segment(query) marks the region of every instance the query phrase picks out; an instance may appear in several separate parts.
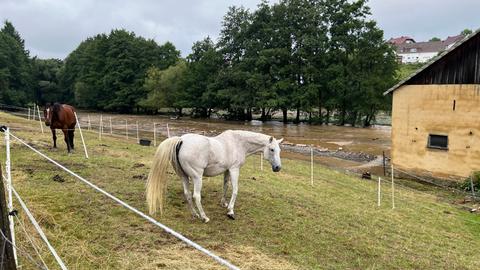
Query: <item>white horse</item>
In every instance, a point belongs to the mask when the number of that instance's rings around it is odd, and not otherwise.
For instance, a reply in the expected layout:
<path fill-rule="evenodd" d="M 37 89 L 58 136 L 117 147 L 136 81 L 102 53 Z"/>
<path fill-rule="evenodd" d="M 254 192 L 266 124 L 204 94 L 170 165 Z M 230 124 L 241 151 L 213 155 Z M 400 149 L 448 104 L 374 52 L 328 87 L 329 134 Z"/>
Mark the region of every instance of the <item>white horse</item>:
<path fill-rule="evenodd" d="M 274 172 L 278 172 L 281 168 L 280 149 L 279 145 L 284 139 L 277 140 L 270 136 L 254 132 L 235 130 L 228 130 L 215 137 L 210 137 L 194 134 L 186 134 L 180 137 L 172 137 L 165 140 L 159 145 L 154 158 L 152 168 L 148 176 L 146 196 L 150 214 L 154 214 L 158 208 L 163 215 L 163 205 L 167 184 L 167 169 L 170 162 L 174 168 L 176 173 L 182 178 L 185 198 L 194 217 L 201 218 L 205 223 L 210 220 L 205 214 L 201 202 L 202 176 L 214 176 L 224 173 L 223 194 L 220 204 L 228 209 L 227 216 L 234 220 L 234 206 L 238 190 L 238 181 L 240 169 L 245 162 L 246 157 L 254 153 L 263 151 L 265 159 L 270 162 Z M 227 204 L 226 196 L 229 180 L 232 186 L 232 195 L 229 203 Z M 193 199 L 199 212 L 199 215 L 192 204 L 192 195 L 189 189 L 190 178 L 193 182 Z"/>

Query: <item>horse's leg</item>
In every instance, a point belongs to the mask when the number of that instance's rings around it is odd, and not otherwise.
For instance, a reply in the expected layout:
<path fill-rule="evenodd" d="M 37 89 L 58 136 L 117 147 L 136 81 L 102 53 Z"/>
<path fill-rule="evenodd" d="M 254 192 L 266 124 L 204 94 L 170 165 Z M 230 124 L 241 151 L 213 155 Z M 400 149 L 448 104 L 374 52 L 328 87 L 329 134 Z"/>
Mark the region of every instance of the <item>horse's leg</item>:
<path fill-rule="evenodd" d="M 69 130 L 68 133 L 69 131 L 69 136 L 71 149 L 74 149 L 74 130 Z"/>
<path fill-rule="evenodd" d="M 188 176 L 182 176 L 182 182 L 184 190 L 184 195 L 190 209 L 193 217 L 198 218 L 200 217 L 193 205 L 192 196 L 192 195 L 189 188 L 189 180 Z"/>
<path fill-rule="evenodd" d="M 228 185 L 229 179 L 230 177 L 228 169 L 224 174 L 223 189 L 223 195 L 221 201 L 221 206 L 225 207 L 229 206 L 228 205 L 226 197 L 228 189 Z"/>
<path fill-rule="evenodd" d="M 197 208 L 199 211 L 201 219 L 206 223 L 209 222 L 209 219 L 204 212 L 201 202 L 201 197 L 202 181 L 202 177 L 200 176 L 194 176 L 196 177 L 192 177 L 194 187 L 193 198 L 195 201 Z"/>
<path fill-rule="evenodd" d="M 232 185 L 232 194 L 230 202 L 228 205 L 227 210 L 228 208 L 227 216 L 232 219 L 235 219 L 234 212 L 234 207 L 236 198 L 238 191 L 238 182 L 239 172 L 239 168 L 229 169 L 230 178 Z"/>
<path fill-rule="evenodd" d="M 62 129 L 62 130 L 64 134 L 64 140 L 67 146 L 67 150 L 69 154 L 70 152 L 70 145 L 69 141 L 68 130 L 66 129 Z"/>
<path fill-rule="evenodd" d="M 53 148 L 56 148 L 57 147 L 56 142 L 57 138 L 56 135 L 56 131 L 55 129 L 51 129 L 53 140 Z"/>

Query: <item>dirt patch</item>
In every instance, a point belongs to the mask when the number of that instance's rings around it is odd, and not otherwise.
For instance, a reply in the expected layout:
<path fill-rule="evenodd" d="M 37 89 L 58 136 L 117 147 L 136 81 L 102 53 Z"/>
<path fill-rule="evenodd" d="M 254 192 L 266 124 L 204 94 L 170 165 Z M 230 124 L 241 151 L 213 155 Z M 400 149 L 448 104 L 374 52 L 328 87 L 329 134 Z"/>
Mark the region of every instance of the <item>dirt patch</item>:
<path fill-rule="evenodd" d="M 53 181 L 62 183 L 65 182 L 65 179 L 59 175 L 57 173 L 56 175 L 52 177 L 52 179 Z"/>
<path fill-rule="evenodd" d="M 139 175 L 134 175 L 132 178 L 136 180 L 146 180 L 147 178 L 145 174 L 141 174 Z"/>

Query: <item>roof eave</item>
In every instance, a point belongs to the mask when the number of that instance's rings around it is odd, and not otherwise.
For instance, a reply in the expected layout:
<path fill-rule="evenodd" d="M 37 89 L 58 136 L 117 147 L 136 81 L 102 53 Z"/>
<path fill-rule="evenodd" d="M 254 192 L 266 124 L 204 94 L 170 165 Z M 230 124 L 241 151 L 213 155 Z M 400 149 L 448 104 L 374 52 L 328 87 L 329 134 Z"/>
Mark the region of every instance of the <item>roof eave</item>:
<path fill-rule="evenodd" d="M 409 76 L 405 79 L 401 81 L 383 93 L 383 95 L 386 95 L 393 92 L 402 86 L 408 81 L 415 76 L 433 64 L 454 50 L 458 47 L 466 42 L 476 35 L 480 32 L 480 28 L 473 33 L 469 35 L 468 35 L 461 40 L 457 42 L 450 48 L 444 51 L 435 57 L 433 58 L 423 66 Z"/>

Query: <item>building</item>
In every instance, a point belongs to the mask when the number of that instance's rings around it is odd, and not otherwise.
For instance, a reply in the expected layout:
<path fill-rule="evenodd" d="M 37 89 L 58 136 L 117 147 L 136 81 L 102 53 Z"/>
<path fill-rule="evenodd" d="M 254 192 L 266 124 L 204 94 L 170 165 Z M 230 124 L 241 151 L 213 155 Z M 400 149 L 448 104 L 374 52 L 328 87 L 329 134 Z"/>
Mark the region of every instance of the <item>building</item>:
<path fill-rule="evenodd" d="M 428 176 L 455 181 L 469 176 L 471 172 L 480 170 L 480 33 L 477 31 L 449 48 L 431 62 L 406 79 L 402 81 L 383 94 L 393 94 L 392 117 L 392 162 L 395 167 L 418 175 Z"/>
<path fill-rule="evenodd" d="M 425 63 L 436 56 L 440 53 L 452 47 L 456 42 L 460 41 L 465 37 L 461 35 L 449 37 L 442 41 L 416 42 L 412 38 L 403 36 L 398 38 L 393 38 L 388 41 L 394 45 L 398 58 L 401 63 Z"/>
<path fill-rule="evenodd" d="M 412 38 L 408 36 L 400 36 L 402 37 L 392 38 L 391 38 L 388 42 L 392 44 L 397 46 L 403 44 L 408 44 L 415 43 L 415 40 Z"/>

